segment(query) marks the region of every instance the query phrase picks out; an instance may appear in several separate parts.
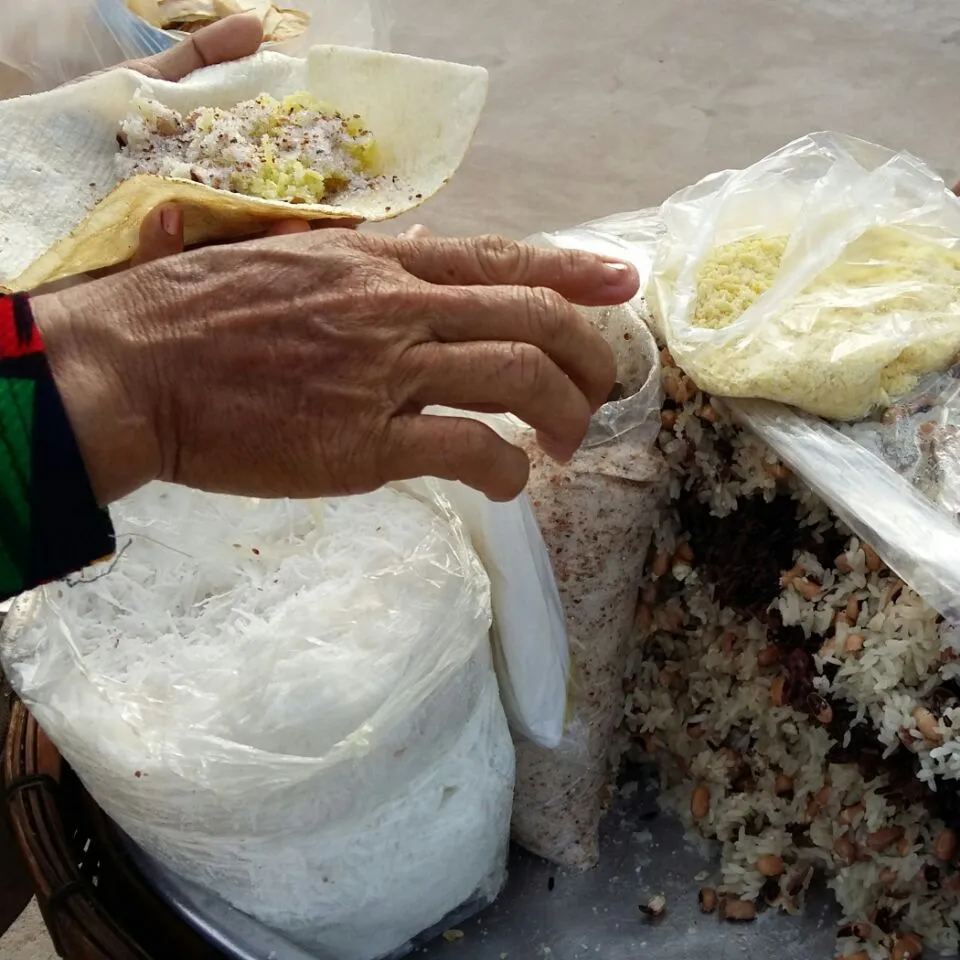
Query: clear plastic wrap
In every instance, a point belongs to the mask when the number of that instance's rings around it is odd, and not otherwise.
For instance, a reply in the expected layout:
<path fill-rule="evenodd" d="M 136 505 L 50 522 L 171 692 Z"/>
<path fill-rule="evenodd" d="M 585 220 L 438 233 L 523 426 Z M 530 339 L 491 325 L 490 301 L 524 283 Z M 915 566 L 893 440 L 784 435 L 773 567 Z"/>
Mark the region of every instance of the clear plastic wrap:
<path fill-rule="evenodd" d="M 424 930 L 492 901 L 504 877 L 515 762 L 489 653 L 490 602 L 487 578 L 446 500 L 429 483 L 415 490 L 391 487 L 369 496 L 307 503 L 246 501 L 153 484 L 116 507 L 120 553 L 113 567 L 35 591 L 15 607 L 2 646 L 4 670 L 30 710 L 101 806 L 150 857 L 305 948 L 331 960 L 365 960 L 393 954 Z"/>
<path fill-rule="evenodd" d="M 39 0 L 25 5 L 7 0 L 3 12 L 4 24 L 0 39 L 0 64 L 19 75 L 22 82 L 11 87 L 10 93 L 36 92 L 48 89 L 121 62 L 154 54 L 173 45 L 180 38 L 176 33 L 157 30 L 134 15 L 123 0 Z M 303 34 L 291 41 L 266 46 L 300 57 L 314 44 L 331 44 L 385 50 L 390 48 L 391 7 L 388 0 L 300 0 L 295 5 L 310 15 L 310 25 Z"/>
<path fill-rule="evenodd" d="M 608 755 L 614 730 L 624 710 L 622 685 L 644 560 L 664 487 L 665 469 L 653 446 L 658 430 L 662 396 L 656 345 L 645 323 L 631 306 L 586 311 L 615 351 L 623 397 L 605 404 L 595 416 L 583 445 L 568 465 L 557 464 L 542 454 L 531 431 L 518 423 L 512 437 L 531 457 L 531 477 L 527 489 L 550 556 L 562 602 L 572 662 L 566 739 L 552 752 L 523 739 L 517 741 L 517 783 L 513 819 L 513 837 L 529 850 L 552 861 L 578 868 L 593 866 L 599 857 L 598 830 L 610 776 Z M 587 229 L 534 238 L 535 242 L 588 248 L 609 254 L 619 244 Z"/>
<path fill-rule="evenodd" d="M 959 382 L 946 374 L 926 379 L 922 389 L 901 400 L 894 408 L 908 411 L 902 419 L 836 426 L 816 417 L 768 401 L 731 400 L 721 404 L 764 441 L 812 488 L 860 539 L 871 545 L 897 575 L 949 620 L 960 624 L 960 525 L 958 513 L 958 432 L 960 428 Z M 960 653 L 960 632 L 956 644 Z"/>
<path fill-rule="evenodd" d="M 856 420 L 912 387 L 916 376 L 944 368 L 960 348 L 960 202 L 936 174 L 916 158 L 839 134 L 819 133 L 799 139 L 744 170 L 718 173 L 672 196 L 660 210 L 666 229 L 657 249 L 650 302 L 664 338 L 675 359 L 702 389 L 719 396 L 776 400 L 834 420 Z"/>

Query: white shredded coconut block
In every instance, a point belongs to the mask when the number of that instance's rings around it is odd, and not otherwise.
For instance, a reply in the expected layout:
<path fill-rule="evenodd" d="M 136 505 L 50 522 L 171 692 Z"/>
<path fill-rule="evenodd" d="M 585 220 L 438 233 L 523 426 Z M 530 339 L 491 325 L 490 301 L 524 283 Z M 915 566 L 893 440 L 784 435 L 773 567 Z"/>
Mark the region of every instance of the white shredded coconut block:
<path fill-rule="evenodd" d="M 22 605 L 4 652 L 5 670 L 35 716 L 104 810 L 154 859 L 306 947 L 338 960 L 370 960 L 390 953 L 466 904 L 492 901 L 503 883 L 515 760 L 488 653 L 490 606 L 487 580 L 455 517 L 438 495 L 429 503 L 393 487 L 362 497 L 305 502 L 243 500 L 154 484 L 120 504 L 115 511 L 120 554 L 114 565 L 35 592 Z"/>

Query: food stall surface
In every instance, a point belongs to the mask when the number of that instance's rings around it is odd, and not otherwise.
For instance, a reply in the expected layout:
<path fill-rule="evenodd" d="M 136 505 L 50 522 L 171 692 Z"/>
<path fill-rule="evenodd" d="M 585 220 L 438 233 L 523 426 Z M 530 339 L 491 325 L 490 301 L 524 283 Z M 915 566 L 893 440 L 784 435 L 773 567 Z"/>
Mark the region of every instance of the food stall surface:
<path fill-rule="evenodd" d="M 715 911 L 705 915 L 699 904 L 700 888 L 719 885 L 717 865 L 708 848 L 690 842 L 678 821 L 658 812 L 656 772 L 649 768 L 630 771 L 602 828 L 600 867 L 584 873 L 561 870 L 515 849 L 512 856 L 508 886 L 496 904 L 478 917 L 454 927 L 409 955 L 409 960 L 625 960 L 649 957 L 659 960 L 697 960 L 755 956 L 776 957 L 780 960 L 825 960 L 833 956 L 838 914 L 826 891 L 814 887 L 803 912 L 793 918 L 777 911 L 765 911 L 752 923 L 722 922 Z M 166 900 L 224 954 L 225 960 L 311 959 L 222 904 L 167 876 L 137 857 Z M 651 916 L 650 904 L 663 906 L 659 916 Z"/>
<path fill-rule="evenodd" d="M 715 859 L 685 838 L 682 826 L 673 818 L 658 814 L 655 780 L 641 777 L 636 793 L 619 798 L 602 825 L 602 863 L 596 870 L 577 874 L 559 870 L 525 854 L 514 855 L 508 886 L 498 903 L 479 918 L 458 928 L 464 938 L 455 934 L 414 955 L 431 960 L 634 960 L 645 957 L 661 960 L 725 960 L 736 957 L 775 957 L 779 960 L 827 960 L 832 957 L 836 931 L 835 914 L 826 891 L 813 890 L 804 913 L 796 918 L 768 910 L 751 923 L 722 922 L 715 913 L 703 914 L 698 895 L 701 887 L 718 885 Z M 666 910 L 658 919 L 640 910 L 663 896 Z"/>

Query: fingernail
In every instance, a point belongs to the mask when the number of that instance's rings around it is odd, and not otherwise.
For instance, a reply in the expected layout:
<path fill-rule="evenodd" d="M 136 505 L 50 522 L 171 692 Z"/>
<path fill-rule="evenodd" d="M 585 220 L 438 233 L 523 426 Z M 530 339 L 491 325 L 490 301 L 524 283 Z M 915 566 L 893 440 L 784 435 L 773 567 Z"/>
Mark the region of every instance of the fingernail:
<path fill-rule="evenodd" d="M 429 231 L 427 229 L 424 225 L 419 223 L 411 226 L 399 234 L 399 239 L 420 239 L 427 235 Z"/>
<path fill-rule="evenodd" d="M 179 236 L 181 229 L 181 214 L 178 208 L 171 207 L 161 211 L 160 218 L 161 229 L 167 234 L 174 237 Z"/>
<path fill-rule="evenodd" d="M 604 282 L 608 285 L 617 286 L 623 285 L 625 281 L 632 278 L 634 270 L 632 266 L 622 261 L 611 261 L 609 260 L 604 262 Z"/>

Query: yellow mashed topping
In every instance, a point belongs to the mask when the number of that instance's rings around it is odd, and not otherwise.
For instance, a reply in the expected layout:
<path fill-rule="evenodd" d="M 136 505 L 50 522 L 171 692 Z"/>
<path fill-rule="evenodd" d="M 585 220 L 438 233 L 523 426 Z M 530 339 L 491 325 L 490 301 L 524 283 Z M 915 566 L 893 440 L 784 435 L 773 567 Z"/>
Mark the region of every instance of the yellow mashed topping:
<path fill-rule="evenodd" d="M 778 400 L 831 419 L 853 420 L 913 388 L 920 376 L 947 368 L 960 350 L 960 253 L 894 228 L 873 228 L 849 245 L 839 259 L 789 304 L 774 307 L 758 326 L 736 337 L 735 331 L 696 348 L 690 371 L 702 388 L 720 395 Z M 786 237 L 753 237 L 716 248 L 704 261 L 697 276 L 697 299 L 692 322 L 696 327 L 720 331 L 733 325 L 775 282 L 787 244 Z"/>
<path fill-rule="evenodd" d="M 198 182 L 216 188 L 271 200 L 316 204 L 350 188 L 363 189 L 376 175 L 378 152 L 376 140 L 358 115 L 344 115 L 309 94 L 297 93 L 278 100 L 266 94 L 228 108 L 202 107 L 184 115 L 156 101 L 135 97 L 132 112 L 121 125 L 121 149 L 116 161 L 121 178 L 144 173 Z"/>

